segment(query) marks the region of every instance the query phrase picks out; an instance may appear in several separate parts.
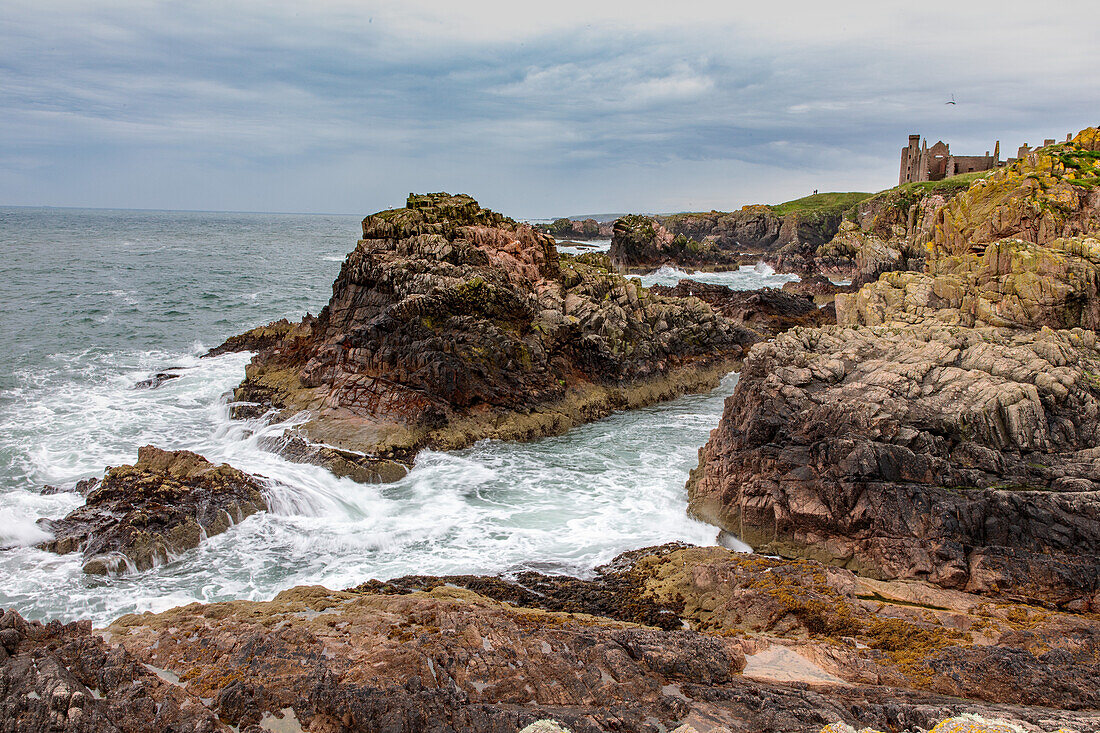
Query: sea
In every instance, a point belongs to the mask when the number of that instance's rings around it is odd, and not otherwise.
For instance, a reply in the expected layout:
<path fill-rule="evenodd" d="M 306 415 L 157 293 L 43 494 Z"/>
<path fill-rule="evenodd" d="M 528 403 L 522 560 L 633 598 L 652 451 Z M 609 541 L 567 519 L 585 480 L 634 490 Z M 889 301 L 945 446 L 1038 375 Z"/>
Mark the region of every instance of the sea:
<path fill-rule="evenodd" d="M 285 427 L 228 418 L 229 391 L 242 380 L 250 353 L 200 358 L 205 351 L 237 332 L 284 317 L 296 320 L 325 306 L 342 261 L 360 236 L 359 216 L 0 207 L 0 608 L 12 608 L 33 619 L 90 619 L 99 627 L 126 613 L 162 610 L 187 603 L 240 599 L 264 600 L 289 587 L 314 583 L 337 589 L 408 574 L 511 574 L 525 570 L 586 575 L 624 550 L 672 541 L 715 544 L 717 528 L 687 518 L 685 482 L 738 379 L 733 372 L 714 390 L 639 410 L 619 413 L 557 436 L 522 444 L 485 441 L 457 452 L 423 451 L 407 477 L 392 484 L 359 484 L 313 466 L 290 463 L 257 447 L 263 437 Z M 140 445 L 191 450 L 262 477 L 271 507 L 154 569 L 110 577 L 84 575 L 78 554 L 56 555 L 34 547 L 48 536 L 37 520 L 62 517 L 84 502 L 71 488 L 77 481 L 136 460 Z M 742 289 L 781 284 L 785 277 L 761 267 L 697 276 Z M 138 383 L 170 367 L 182 375 L 156 388 L 137 388 Z M 664 270 L 642 279 L 650 284 L 693 274 Z"/>

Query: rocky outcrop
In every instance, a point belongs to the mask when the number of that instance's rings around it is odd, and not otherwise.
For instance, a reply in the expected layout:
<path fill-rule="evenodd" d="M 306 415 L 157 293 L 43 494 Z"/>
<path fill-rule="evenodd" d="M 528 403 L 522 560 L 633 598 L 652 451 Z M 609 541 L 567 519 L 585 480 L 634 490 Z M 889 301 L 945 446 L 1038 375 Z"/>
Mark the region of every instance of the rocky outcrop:
<path fill-rule="evenodd" d="M 797 326 L 826 325 L 835 321 L 835 310 L 818 308 L 812 297 L 771 288 L 764 288 L 752 291 L 736 291 L 724 286 L 683 279 L 674 287 L 656 285 L 650 290 L 657 294 L 678 297 L 696 297 L 704 301 L 728 319 L 751 329 L 760 335 L 753 342 L 767 338 Z"/>
<path fill-rule="evenodd" d="M 700 464 L 689 485 L 691 511 L 735 533 L 762 552 L 811 557 L 843 565 L 870 577 L 927 579 L 942 586 L 1080 610 L 1100 610 L 1100 472 L 1094 448 L 1100 438 L 1100 356 L 1093 331 L 1014 332 L 930 325 L 794 330 L 753 348 L 720 424 L 700 455 Z"/>
<path fill-rule="evenodd" d="M 662 216 L 633 215 L 619 218 L 614 224 L 610 254 L 613 264 L 621 270 L 633 272 L 654 270 L 663 265 L 701 269 L 733 269 L 742 264 L 753 264 L 761 260 L 776 264 L 776 269 L 792 272 L 811 272 L 814 251 L 833 237 L 844 218 L 846 210 L 868 194 L 821 194 L 775 206 L 751 205 L 734 212 L 687 213 Z"/>
<path fill-rule="evenodd" d="M 1087 128 L 1069 142 L 1038 149 L 1008 166 L 981 179 L 938 211 L 932 246 L 938 256 L 966 254 L 976 247 L 1010 236 L 1043 245 L 1058 238 L 1071 237 L 1100 230 L 1100 153 L 1097 149 L 1100 128 Z"/>
<path fill-rule="evenodd" d="M 815 266 L 818 271 L 850 278 L 859 285 L 874 281 L 884 272 L 903 270 L 921 271 L 928 256 L 960 255 L 1000 239 L 1015 238 L 1039 244 L 1094 231 L 1100 226 L 1100 155 L 1093 149 L 1100 134 L 1096 128 L 1087 128 L 1070 142 L 1041 148 L 1003 168 L 992 171 L 957 176 L 940 181 L 905 184 L 860 201 L 848 214 L 850 221 L 842 224 L 835 238 L 817 249 Z"/>
<path fill-rule="evenodd" d="M 264 326 L 256 327 L 242 334 L 233 336 L 218 346 L 210 349 L 202 356 L 211 357 L 227 353 L 233 353 L 245 351 L 259 351 L 273 346 L 289 334 L 293 325 L 286 319 L 281 319 Z"/>
<path fill-rule="evenodd" d="M 1054 238 L 1055 233 L 1096 227 L 1088 197 L 1094 177 L 1100 183 L 1100 155 L 1089 149 L 1098 134 L 1087 130 L 1072 143 L 1046 148 L 980 180 L 936 210 L 934 227 L 927 230 L 930 257 L 922 272 L 887 272 L 852 295 L 836 295 L 837 327 L 794 330 L 753 348 L 736 389 L 689 482 L 690 510 L 763 550 L 790 557 L 811 557 L 849 568 L 867 577 L 923 579 L 943 587 L 1077 611 L 1100 611 L 1100 396 L 1100 359 L 1094 330 L 1100 322 L 1100 243 L 1089 237 Z M 1019 237 L 989 242 L 989 235 L 1007 231 Z"/>
<path fill-rule="evenodd" d="M 1033 329 L 1045 327 L 1057 329 L 1082 328 L 1094 330 L 1100 327 L 1100 241 L 1092 237 L 1056 240 L 1042 246 L 1020 240 L 1004 240 L 987 245 L 981 253 L 944 257 L 932 261 L 925 272 L 891 272 L 852 295 L 842 295 L 837 298 L 838 321 L 845 325 L 878 325 L 889 321 L 915 323 L 930 320 L 940 323 L 969 326 L 982 325 Z"/>
<path fill-rule="evenodd" d="M 834 239 L 817 250 L 817 270 L 849 277 L 856 286 L 875 281 L 882 273 L 903 270 L 922 270 L 926 262 L 927 253 L 923 245 L 915 244 L 911 236 L 896 236 L 885 240 L 873 231 L 864 231 L 856 222 L 844 221 Z"/>
<path fill-rule="evenodd" d="M 14 610 L 0 611 L 0 731 L 7 733 L 159 733 L 163 731 L 206 733 L 231 730 L 196 696 L 186 691 L 173 674 L 158 672 L 139 662 L 122 648 L 109 646 L 98 634 L 93 633 L 89 622 L 43 624 L 22 619 Z"/>
<path fill-rule="evenodd" d="M 168 452 L 151 446 L 141 447 L 136 464 L 108 469 L 104 477 L 87 495 L 85 504 L 60 520 L 39 520 L 40 525 L 55 537 L 41 544 L 42 549 L 62 554 L 81 552 L 84 559 L 84 573 L 102 574 L 146 569 L 168 561 L 174 556 L 199 544 L 202 538 L 220 534 L 249 515 L 267 508 L 261 486 L 255 478 L 225 464 L 216 466 L 197 454 L 187 451 Z"/>
<path fill-rule="evenodd" d="M 104 633 L 113 654 L 140 661 L 177 683 L 180 696 L 199 700 L 223 722 L 248 731 L 280 725 L 302 730 L 511 732 L 550 720 L 575 733 L 606 731 L 730 730 L 811 733 L 833 723 L 897 731 L 927 730 L 943 719 L 964 713 L 1006 720 L 1027 730 L 1064 726 L 1084 731 L 1095 727 L 1097 621 L 1010 604 L 988 604 L 980 597 L 942 591 L 922 583 L 873 583 L 836 568 L 732 553 L 722 549 L 671 545 L 625 554 L 590 580 L 526 573 L 522 578 L 412 577 L 337 592 L 314 586 L 286 590 L 271 601 L 194 604 L 164 612 L 121 617 Z M 120 690 L 100 687 L 109 706 Z"/>
<path fill-rule="evenodd" d="M 547 225 L 538 225 L 538 229 L 559 239 L 584 241 L 594 239 L 606 239 L 612 237 L 612 222 L 600 222 L 592 218 L 580 220 L 573 220 L 566 218 L 560 218 Z"/>
<path fill-rule="evenodd" d="M 583 258 L 558 257 L 552 238 L 481 207 L 471 197 L 433 194 L 409 197 L 408 207 L 367 216 L 363 223 L 363 239 L 345 261 L 328 304 L 316 318 L 308 317 L 255 357 L 235 398 L 289 414 L 307 410 L 312 418 L 301 429 L 310 440 L 384 459 L 408 460 L 422 446 L 454 448 L 482 438 L 527 439 L 556 432 L 623 407 L 634 406 L 713 385 L 742 351 L 739 331 L 698 299 L 661 298 Z"/>

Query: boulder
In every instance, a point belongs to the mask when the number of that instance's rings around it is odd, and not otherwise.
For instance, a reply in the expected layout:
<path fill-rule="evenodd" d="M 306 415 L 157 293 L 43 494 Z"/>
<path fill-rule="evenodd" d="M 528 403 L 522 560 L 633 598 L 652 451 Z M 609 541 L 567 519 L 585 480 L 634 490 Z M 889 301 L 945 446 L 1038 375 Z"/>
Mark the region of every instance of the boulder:
<path fill-rule="evenodd" d="M 225 464 L 217 466 L 191 451 L 166 451 L 150 446 L 140 448 L 136 464 L 111 468 L 86 496 L 86 504 L 59 520 L 38 520 L 55 537 L 41 544 L 40 548 L 60 554 L 82 552 L 84 573 L 103 574 L 146 569 L 168 561 L 183 551 L 198 546 L 202 538 L 220 534 L 248 516 L 266 508 L 262 485 L 253 477 Z"/>

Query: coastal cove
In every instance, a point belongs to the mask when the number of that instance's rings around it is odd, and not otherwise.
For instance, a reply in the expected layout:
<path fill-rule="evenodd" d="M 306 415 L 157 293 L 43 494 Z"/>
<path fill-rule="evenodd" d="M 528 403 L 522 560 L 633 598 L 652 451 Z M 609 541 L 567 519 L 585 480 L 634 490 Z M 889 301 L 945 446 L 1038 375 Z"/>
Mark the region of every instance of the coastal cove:
<path fill-rule="evenodd" d="M 718 530 L 686 517 L 685 480 L 737 379 L 732 374 L 714 391 L 615 415 L 532 443 L 485 442 L 457 452 L 423 452 L 409 476 L 394 484 L 358 484 L 319 467 L 292 463 L 257 445 L 282 427 L 228 419 L 227 393 L 240 381 L 249 356 L 235 353 L 201 360 L 198 356 L 225 337 L 259 323 L 321 309 L 359 222 L 354 217 L 77 210 L 3 209 L 0 213 L 6 258 L 3 275 L 7 301 L 23 303 L 2 346 L 2 408 L 11 417 L 0 426 L 0 543 L 20 546 L 0 553 L 0 571 L 14 580 L 0 588 L 0 607 L 13 608 L 30 618 L 109 622 L 124 613 L 236 598 L 265 600 L 294 585 L 321 584 L 336 588 L 413 573 L 506 573 L 526 570 L 583 575 L 627 549 L 676 540 L 710 545 Z M 110 578 L 83 575 L 77 555 L 54 555 L 29 546 L 46 536 L 34 520 L 61 517 L 83 502 L 76 492 L 41 494 L 44 485 L 67 488 L 110 467 L 134 462 L 138 447 L 150 443 L 173 450 L 187 449 L 266 478 L 271 486 L 271 511 L 256 515 L 162 567 Z M 176 377 L 152 389 L 134 386 L 171 367 Z M 765 285 L 769 271 L 739 273 L 748 288 Z"/>

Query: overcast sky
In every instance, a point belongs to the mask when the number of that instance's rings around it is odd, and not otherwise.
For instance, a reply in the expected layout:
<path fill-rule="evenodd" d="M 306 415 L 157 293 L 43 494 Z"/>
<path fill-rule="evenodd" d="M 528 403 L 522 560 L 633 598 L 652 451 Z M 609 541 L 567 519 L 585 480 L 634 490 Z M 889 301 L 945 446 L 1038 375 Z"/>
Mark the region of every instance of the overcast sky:
<path fill-rule="evenodd" d="M 604 212 L 728 209 L 754 202 L 776 203 L 813 190 L 878 190 L 896 184 L 899 153 L 911 131 L 949 142 L 956 153 L 985 153 L 1000 138 L 1003 152 L 1100 123 L 1100 2 L 1048 2 L 751 2 L 491 2 L 183 1 L 113 2 L 4 0 L 0 5 L 0 204 L 348 213 L 362 214 L 402 203 L 408 191 L 460 190 L 507 214 L 522 217 Z"/>

